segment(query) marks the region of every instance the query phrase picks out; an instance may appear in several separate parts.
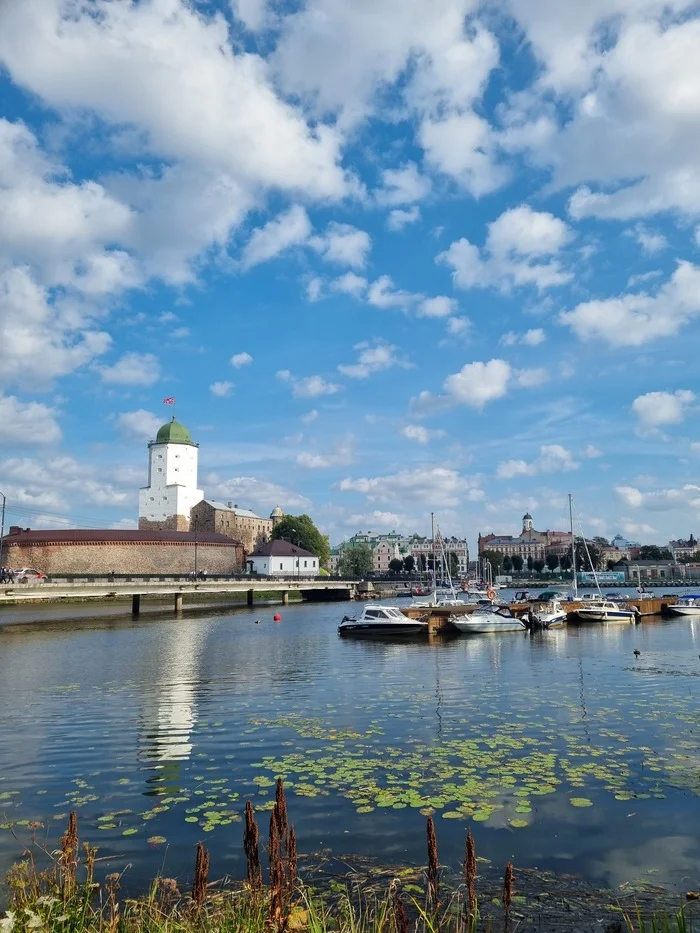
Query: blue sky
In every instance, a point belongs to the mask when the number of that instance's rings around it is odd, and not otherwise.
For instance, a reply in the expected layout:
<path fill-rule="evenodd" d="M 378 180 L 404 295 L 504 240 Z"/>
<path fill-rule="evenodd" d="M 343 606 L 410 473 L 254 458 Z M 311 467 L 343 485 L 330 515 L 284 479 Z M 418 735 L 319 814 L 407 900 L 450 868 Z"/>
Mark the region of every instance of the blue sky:
<path fill-rule="evenodd" d="M 138 488 L 146 481 L 146 443 L 171 413 L 161 399 L 176 396 L 176 413 L 200 444 L 200 484 L 210 498 L 229 499 L 265 514 L 278 503 L 290 511 L 308 511 L 335 543 L 358 529 L 428 532 L 431 510 L 445 533 L 514 532 L 527 508 L 541 529 L 567 526 L 566 493 L 573 492 L 587 533 L 659 541 L 698 531 L 700 445 L 697 353 L 700 310 L 700 24 L 694 4 L 672 0 L 596 0 L 574 5 L 551 0 L 307 0 L 303 2 L 159 0 L 7 0 L 0 8 L 0 488 L 7 496 L 9 522 L 32 526 L 135 527 Z"/>

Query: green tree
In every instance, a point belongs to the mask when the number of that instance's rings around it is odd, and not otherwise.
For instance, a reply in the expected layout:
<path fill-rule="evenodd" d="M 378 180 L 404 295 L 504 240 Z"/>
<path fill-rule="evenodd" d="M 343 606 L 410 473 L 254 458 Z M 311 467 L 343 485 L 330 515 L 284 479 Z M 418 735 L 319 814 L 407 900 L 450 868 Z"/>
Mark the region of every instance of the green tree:
<path fill-rule="evenodd" d="M 555 554 L 548 554 L 546 558 L 546 564 L 548 568 L 551 572 L 554 572 L 560 564 L 560 560 L 559 555 Z"/>
<path fill-rule="evenodd" d="M 534 559 L 532 556 L 528 556 L 527 561 L 527 563 L 528 571 L 532 571 L 534 567 Z"/>
<path fill-rule="evenodd" d="M 505 555 L 503 561 L 503 569 L 504 573 L 509 574 L 513 568 L 513 564 L 510 555 Z"/>
<path fill-rule="evenodd" d="M 389 569 L 392 573 L 397 574 L 401 572 L 404 568 L 404 561 L 398 558 L 393 558 L 389 563 Z"/>
<path fill-rule="evenodd" d="M 545 560 L 538 558 L 533 561 L 533 566 L 538 575 L 540 575 L 544 569 L 545 565 Z"/>
<path fill-rule="evenodd" d="M 512 565 L 515 572 L 519 573 L 522 571 L 524 562 L 522 556 L 518 555 L 513 555 L 511 558 Z"/>
<path fill-rule="evenodd" d="M 599 546 L 592 541 L 588 541 L 584 542 L 583 538 L 577 538 L 575 546 L 576 554 L 576 567 L 578 572 L 588 572 L 600 569 L 600 564 L 601 552 Z"/>
<path fill-rule="evenodd" d="M 403 564 L 404 570 L 408 573 L 414 572 L 415 564 L 415 560 L 413 555 L 407 555 L 403 560 Z"/>
<path fill-rule="evenodd" d="M 453 552 L 448 552 L 448 564 L 450 576 L 452 580 L 456 580 L 459 575 L 459 562 L 457 554 Z"/>
<path fill-rule="evenodd" d="M 616 561 L 611 559 L 606 561 L 606 567 L 608 571 L 613 571 L 616 563 Z"/>
<path fill-rule="evenodd" d="M 357 578 L 364 577 L 372 570 L 373 562 L 373 555 L 371 547 L 365 543 L 343 547 L 341 557 L 339 563 L 339 571 L 342 576 Z"/>
<path fill-rule="evenodd" d="M 645 545 L 640 548 L 639 559 L 650 560 L 672 560 L 672 555 L 670 550 L 653 545 Z"/>
<path fill-rule="evenodd" d="M 485 550 L 480 555 L 481 559 L 490 561 L 494 575 L 499 572 L 503 565 L 504 556 L 501 552 L 490 550 Z"/>
<path fill-rule="evenodd" d="M 276 524 L 272 531 L 272 539 L 283 539 L 318 556 L 321 568 L 327 563 L 330 555 L 330 547 L 328 538 L 321 533 L 308 515 L 304 514 L 298 516 L 286 515 Z"/>
<path fill-rule="evenodd" d="M 559 566 L 562 572 L 565 572 L 571 569 L 572 563 L 570 554 L 566 553 L 568 554 L 561 555 L 559 559 Z"/>

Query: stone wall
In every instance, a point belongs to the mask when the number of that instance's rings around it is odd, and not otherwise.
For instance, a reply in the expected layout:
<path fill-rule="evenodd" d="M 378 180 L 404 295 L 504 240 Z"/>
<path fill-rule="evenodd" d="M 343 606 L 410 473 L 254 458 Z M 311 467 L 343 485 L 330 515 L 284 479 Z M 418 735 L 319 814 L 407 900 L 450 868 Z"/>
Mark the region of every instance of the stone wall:
<path fill-rule="evenodd" d="M 3 563 L 12 568 L 32 567 L 49 575 L 74 574 L 105 574 L 111 572 L 119 574 L 179 574 L 193 572 L 195 564 L 195 544 L 190 542 L 129 543 L 125 542 L 91 543 L 31 544 L 14 543 L 6 537 L 3 548 Z M 245 568 L 245 556 L 243 547 L 234 541 L 229 544 L 199 542 L 196 546 L 197 570 L 206 570 L 208 574 L 227 574 Z"/>
<path fill-rule="evenodd" d="M 178 515 L 172 515 L 164 520 L 154 521 L 141 517 L 138 519 L 138 526 L 139 530 L 152 531 L 172 531 L 185 532 L 190 530 L 190 521 L 186 516 Z"/>
<path fill-rule="evenodd" d="M 192 509 L 189 531 L 213 532 L 230 537 L 243 543 L 246 553 L 252 553 L 260 545 L 269 540 L 273 527 L 273 519 L 255 518 L 238 515 L 232 510 L 214 509 L 204 500 Z"/>

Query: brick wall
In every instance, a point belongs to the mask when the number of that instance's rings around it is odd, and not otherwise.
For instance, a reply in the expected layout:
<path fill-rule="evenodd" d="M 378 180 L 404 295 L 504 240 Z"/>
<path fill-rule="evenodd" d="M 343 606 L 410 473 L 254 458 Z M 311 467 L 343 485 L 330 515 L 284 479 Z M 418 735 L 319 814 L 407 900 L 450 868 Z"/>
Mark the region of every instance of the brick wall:
<path fill-rule="evenodd" d="M 168 542 L 156 543 L 70 543 L 46 545 L 30 545 L 14 544 L 6 537 L 3 549 L 3 563 L 12 568 L 32 567 L 48 574 L 99 574 L 113 572 L 120 574 L 155 574 L 188 573 L 194 569 L 195 547 L 193 543 Z M 210 574 L 231 573 L 244 568 L 245 557 L 243 547 L 233 542 L 229 544 L 197 544 L 197 568 Z"/>
<path fill-rule="evenodd" d="M 269 540 L 273 527 L 273 520 L 269 519 L 237 516 L 233 511 L 214 509 L 205 502 L 201 502 L 191 510 L 191 516 L 190 531 L 196 530 L 218 533 L 242 542 L 247 554 L 255 551 L 258 546 Z"/>
<path fill-rule="evenodd" d="M 179 515 L 173 515 L 164 520 L 154 521 L 141 517 L 138 519 L 138 526 L 139 530 L 156 531 L 174 531 L 185 532 L 190 530 L 190 523 L 187 517 Z"/>

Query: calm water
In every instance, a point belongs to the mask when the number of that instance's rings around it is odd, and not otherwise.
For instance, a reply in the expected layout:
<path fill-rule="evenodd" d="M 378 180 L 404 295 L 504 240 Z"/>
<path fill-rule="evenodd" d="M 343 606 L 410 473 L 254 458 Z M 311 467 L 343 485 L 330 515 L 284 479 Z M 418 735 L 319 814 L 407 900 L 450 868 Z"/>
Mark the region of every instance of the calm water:
<path fill-rule="evenodd" d="M 435 811 L 442 862 L 458 865 L 468 823 L 482 855 L 501 865 L 512 856 L 518 865 L 568 871 L 606 886 L 641 877 L 684 889 L 700 857 L 700 622 L 654 620 L 635 626 L 579 626 L 535 636 L 512 634 L 406 643 L 340 640 L 335 629 L 348 604 L 284 606 L 282 624 L 272 623 L 272 607 L 144 617 L 138 622 L 81 608 L 82 620 L 45 622 L 47 610 L 21 608 L 0 613 L 0 823 L 13 823 L 23 839 L 31 833 L 25 821 L 39 820 L 52 843 L 62 831 L 68 809 L 78 808 L 83 836 L 98 844 L 112 871 L 131 863 L 129 877 L 136 886 L 158 871 L 189 878 L 196 840 L 203 839 L 211 850 L 214 874 L 243 875 L 240 814 L 247 797 L 263 808 L 270 803 L 276 773 L 285 775 L 291 815 L 304 853 L 328 848 L 338 855 L 369 854 L 381 862 L 423 863 L 425 811 Z M 0 830 L 0 871 L 17 856 L 18 845 L 6 827 Z M 41 625 L 11 625 L 34 616 Z"/>

